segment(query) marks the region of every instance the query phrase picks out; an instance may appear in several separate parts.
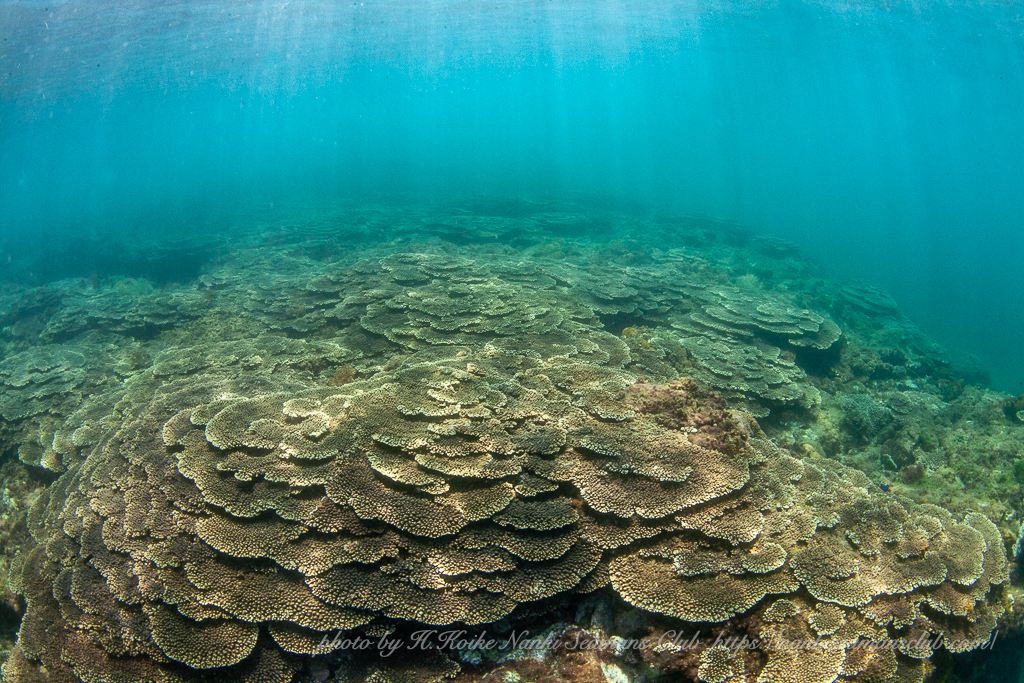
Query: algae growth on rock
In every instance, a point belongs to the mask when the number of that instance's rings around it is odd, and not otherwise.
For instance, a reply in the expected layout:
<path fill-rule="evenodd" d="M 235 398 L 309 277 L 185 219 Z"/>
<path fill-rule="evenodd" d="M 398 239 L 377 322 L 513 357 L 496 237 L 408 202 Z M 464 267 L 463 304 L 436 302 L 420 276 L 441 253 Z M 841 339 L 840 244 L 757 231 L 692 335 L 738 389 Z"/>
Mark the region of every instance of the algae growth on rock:
<path fill-rule="evenodd" d="M 120 282 L 54 299 L 45 288 L 8 294 L 3 306 L 22 326 L 9 328 L 1 371 L 5 448 L 52 480 L 24 516 L 27 534 L 7 547 L 10 587 L 26 601 L 18 641 L 2 669 L 8 680 L 396 681 L 479 680 L 514 662 L 442 650 L 384 656 L 336 646 L 335 633 L 408 639 L 416 629 L 453 627 L 507 633 L 518 626 L 646 636 L 660 646 L 599 663 L 628 676 L 684 675 L 700 681 L 922 681 L 938 634 L 949 651 L 969 650 L 988 640 L 1002 614 L 1009 571 L 1000 524 L 969 506 L 945 507 L 881 488 L 863 473 L 805 448 L 783 429 L 794 418 L 812 421 L 836 401 L 850 417 L 837 428 L 862 431 L 893 410 L 867 395 L 846 395 L 832 369 L 850 366 L 843 330 L 827 309 L 832 294 L 865 316 L 893 315 L 880 292 L 818 280 L 807 292 L 741 268 L 744 250 L 706 235 L 707 220 L 663 225 L 665 250 L 552 236 L 581 217 L 548 211 L 520 220 L 444 215 L 419 207 L 374 220 L 419 221 L 407 244 L 353 244 L 368 217 L 349 216 L 352 233 L 310 228 L 299 241 L 285 228 L 276 246 L 253 246 L 208 269 L 197 286 L 167 293 Z M 680 648 L 658 634 L 695 623 L 758 641 L 754 648 Z M 468 225 L 505 231 L 523 244 L 517 251 L 496 240 L 457 248 L 448 240 Z M 751 240 L 749 248 L 779 259 L 783 276 L 808 268 L 777 243 Z M 566 611 L 580 602 L 633 618 L 577 623 Z M 545 653 L 567 677 L 573 657 L 563 646 Z M 786 640 L 824 642 L 821 648 L 789 649 Z"/>

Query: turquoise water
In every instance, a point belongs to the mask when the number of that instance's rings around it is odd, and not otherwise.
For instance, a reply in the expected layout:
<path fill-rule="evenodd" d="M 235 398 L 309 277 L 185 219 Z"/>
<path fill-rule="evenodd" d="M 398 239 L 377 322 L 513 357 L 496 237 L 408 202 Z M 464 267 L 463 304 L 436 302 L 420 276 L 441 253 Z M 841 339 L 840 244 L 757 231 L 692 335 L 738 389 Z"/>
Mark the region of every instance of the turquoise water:
<path fill-rule="evenodd" d="M 935 2 L 579 3 L 549 2 L 149 3 L 4 2 L 0 10 L 0 235 L 10 260 L 31 259 L 40 242 L 76 245 L 83 236 L 226 230 L 231 220 L 292 201 L 331 201 L 387 196 L 430 200 L 495 194 L 582 198 L 643 213 L 703 213 L 727 218 L 795 242 L 841 277 L 859 276 L 892 293 L 911 317 L 949 346 L 977 355 L 990 368 L 995 386 L 1014 393 L 1024 390 L 1022 256 L 1024 252 L 1024 142 L 1019 119 L 1024 107 L 1024 24 L 1020 2 Z M 72 264 L 48 259 L 42 275 L 110 259 L 71 248 Z"/>

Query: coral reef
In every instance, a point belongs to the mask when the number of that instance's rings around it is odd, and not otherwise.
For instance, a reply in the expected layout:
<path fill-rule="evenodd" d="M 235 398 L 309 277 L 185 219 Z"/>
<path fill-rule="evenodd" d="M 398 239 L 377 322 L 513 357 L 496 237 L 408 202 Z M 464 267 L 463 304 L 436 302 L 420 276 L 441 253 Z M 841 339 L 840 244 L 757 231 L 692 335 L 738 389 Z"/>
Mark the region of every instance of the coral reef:
<path fill-rule="evenodd" d="M 397 369 L 338 387 L 273 392 L 204 374 L 155 386 L 143 380 L 118 399 L 120 420 L 80 450 L 80 463 L 66 472 L 32 510 L 30 522 L 38 546 L 23 555 L 19 586 L 29 600 L 18 646 L 4 670 L 9 680 L 28 680 L 38 661 L 53 679 L 119 674 L 164 681 L 214 669 L 219 679 L 289 680 L 329 632 L 397 621 L 436 625 L 492 623 L 527 605 L 573 590 L 592 591 L 607 583 L 632 605 L 687 621 L 722 622 L 747 613 L 768 594 L 808 594 L 818 607 L 809 625 L 841 644 L 818 680 L 834 680 L 856 640 L 919 633 L 961 634 L 968 647 L 987 638 L 1002 607 L 989 591 L 1008 579 L 999 531 L 980 514 L 958 521 L 940 508 L 916 506 L 867 492 L 864 476 L 828 461 L 802 463 L 771 445 L 748 416 L 724 412 L 722 400 L 690 382 L 638 386 L 628 371 L 561 357 L 562 345 L 533 342 L 527 355 L 485 344 L 475 347 L 446 346 L 415 355 Z M 766 650 L 765 671 L 792 676 L 804 660 Z M 711 428 L 704 446 L 693 443 L 675 423 Z M 903 660 L 891 651 L 886 660 L 857 665 L 896 674 Z M 797 614 L 783 619 L 787 626 L 808 628 Z M 826 617 L 849 626 L 827 632 Z M 919 661 L 929 653 L 903 653 Z"/>
<path fill-rule="evenodd" d="M 727 411 L 727 403 L 720 395 L 709 391 L 691 378 L 683 378 L 664 385 L 654 385 L 641 381 L 628 387 L 626 403 L 639 414 L 647 415 L 660 426 L 685 432 L 689 441 L 699 446 L 732 454 L 736 453 L 744 446 L 747 434 L 740 425 Z"/>
<path fill-rule="evenodd" d="M 866 394 L 849 394 L 840 397 L 840 403 L 843 414 L 843 421 L 850 431 L 857 437 L 865 441 L 869 441 L 874 438 L 887 426 L 893 421 L 892 411 Z"/>
<path fill-rule="evenodd" d="M 796 309 L 779 297 L 720 286 L 696 294 L 693 308 L 687 315 L 672 317 L 670 325 L 682 335 L 678 339 L 693 361 L 693 376 L 731 398 L 744 398 L 746 407 L 759 416 L 767 416 L 769 406 L 789 404 L 811 407 L 821 402 L 818 390 L 804 381 L 805 372 L 796 361 L 798 351 L 823 353 L 835 345 L 841 337 L 841 329 L 829 318 L 806 309 Z"/>
<path fill-rule="evenodd" d="M 841 292 L 846 301 L 861 310 L 873 316 L 881 316 L 890 315 L 896 312 L 898 307 L 897 302 L 887 294 L 865 282 L 851 282 L 842 287 Z"/>
<path fill-rule="evenodd" d="M 17 571 L 15 563 L 17 556 L 31 541 L 25 522 L 29 508 L 45 486 L 29 475 L 28 468 L 20 462 L 9 460 L 0 465 L 0 552 L 0 667 L 5 662 L 14 646 L 19 622 L 24 613 L 24 602 L 11 590 L 9 580 L 13 565 Z"/>
<path fill-rule="evenodd" d="M 0 297 L 0 437 L 8 480 L 20 479 L 3 532 L 11 592 L 4 598 L 21 622 L 19 642 L 4 665 L 5 680 L 403 681 L 646 680 L 676 676 L 703 682 L 922 680 L 941 634 L 947 651 L 966 651 L 986 641 L 1005 607 L 1009 571 L 1004 548 L 1016 539 L 1024 454 L 1008 400 L 977 388 L 873 288 L 819 280 L 789 243 L 752 236 L 726 222 L 687 216 L 655 223 L 610 214 L 520 206 L 518 218 L 437 209 L 376 207 L 269 230 L 219 259 L 195 284 L 158 288 L 127 278 L 25 287 Z M 473 637 L 527 626 L 558 641 L 541 652 L 435 651 L 391 658 L 348 650 L 334 636 L 409 639 L 418 628 L 458 627 Z M 701 623 L 758 645 L 681 647 L 667 632 L 696 634 Z M 785 640 L 824 641 L 822 650 L 788 650 Z M 618 238 L 602 242 L 593 236 L 611 225 Z M 629 637 L 661 644 L 633 650 Z M 896 647 L 858 646 L 890 639 Z"/>
<path fill-rule="evenodd" d="M 1010 397 L 1004 400 L 1003 405 L 1003 412 L 1007 419 L 1019 423 L 1024 423 L 1024 393 L 1015 397 Z"/>

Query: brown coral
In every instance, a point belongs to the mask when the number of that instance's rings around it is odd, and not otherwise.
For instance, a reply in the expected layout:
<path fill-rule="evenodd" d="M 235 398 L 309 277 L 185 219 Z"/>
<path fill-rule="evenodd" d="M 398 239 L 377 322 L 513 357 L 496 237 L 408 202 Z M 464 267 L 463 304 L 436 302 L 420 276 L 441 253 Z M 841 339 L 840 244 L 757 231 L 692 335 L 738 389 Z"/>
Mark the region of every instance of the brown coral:
<path fill-rule="evenodd" d="M 641 381 L 627 388 L 626 403 L 639 413 L 647 416 L 662 427 L 684 431 L 690 442 L 703 447 L 731 454 L 738 453 L 744 445 L 748 435 L 729 414 L 725 400 L 719 395 L 706 389 L 691 378 L 682 378 L 663 385 L 649 384 Z"/>

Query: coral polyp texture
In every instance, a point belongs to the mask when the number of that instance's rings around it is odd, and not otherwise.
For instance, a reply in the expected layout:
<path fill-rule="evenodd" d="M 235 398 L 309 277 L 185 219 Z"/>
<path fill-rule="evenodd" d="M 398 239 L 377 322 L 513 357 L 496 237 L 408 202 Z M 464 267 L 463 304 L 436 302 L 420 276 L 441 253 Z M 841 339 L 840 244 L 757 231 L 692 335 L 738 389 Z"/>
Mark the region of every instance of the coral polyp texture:
<path fill-rule="evenodd" d="M 439 650 L 389 657 L 346 649 L 343 639 L 448 627 L 507 632 L 521 624 L 559 624 L 566 606 L 589 598 L 618 613 L 640 610 L 649 631 L 699 623 L 757 639 L 754 647 L 642 652 L 651 666 L 710 683 L 922 680 L 937 642 L 957 653 L 988 641 L 1002 612 L 1008 567 L 1001 531 L 978 511 L 951 511 L 884 491 L 859 471 L 822 457 L 798 458 L 765 435 L 754 416 L 817 407 L 821 397 L 811 372 L 835 360 L 843 332 L 829 316 L 747 278 L 740 288 L 681 248 L 658 253 L 635 265 L 576 265 L 496 248 L 475 259 L 431 242 L 418 250 L 383 245 L 321 262 L 297 254 L 298 248 L 261 247 L 208 273 L 188 292 L 87 293 L 64 309 L 43 295 L 29 330 L 46 330 L 35 346 L 25 339 L 0 364 L 0 440 L 27 466 L 48 470 L 50 481 L 26 515 L 29 533 L 8 573 L 11 586 L 27 603 L 16 647 L 3 665 L 4 681 L 260 681 L 320 680 L 431 683 L 482 662 Z M 572 213 L 542 212 L 525 221 L 498 222 L 504 240 L 542 230 L 569 235 L 588 229 L 589 221 Z M 469 216 L 405 216 L 442 236 L 493 222 Z M 589 662 L 607 677 L 623 674 L 616 664 Z M 769 254 L 790 254 L 786 246 L 768 242 Z M 130 333 L 147 324 L 156 341 Z M 816 647 L 787 647 L 787 641 L 815 641 Z M 359 219 L 369 229 L 381 222 L 371 214 Z"/>

